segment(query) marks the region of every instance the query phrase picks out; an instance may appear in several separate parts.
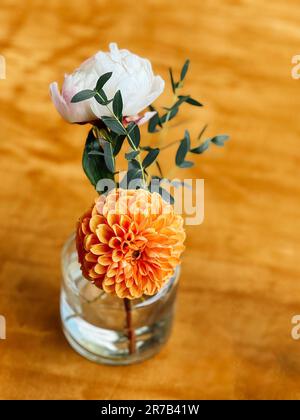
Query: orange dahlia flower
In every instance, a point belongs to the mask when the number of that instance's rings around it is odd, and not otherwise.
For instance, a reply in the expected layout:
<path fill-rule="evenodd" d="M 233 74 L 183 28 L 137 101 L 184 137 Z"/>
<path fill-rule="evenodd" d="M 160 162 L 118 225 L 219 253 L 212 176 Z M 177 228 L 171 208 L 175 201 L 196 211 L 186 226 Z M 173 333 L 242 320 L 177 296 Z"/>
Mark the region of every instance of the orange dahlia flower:
<path fill-rule="evenodd" d="M 88 212 L 83 215 L 78 224 L 76 239 L 79 261 L 84 277 L 106 292 L 122 298 L 138 298 L 144 295 L 155 295 L 162 287 L 173 275 L 175 269 L 180 262 L 180 257 L 184 249 L 185 234 L 182 217 L 174 213 L 174 208 L 163 200 L 159 194 L 141 190 L 129 190 L 115 189 L 106 196 L 102 195 L 96 200 L 95 204 Z"/>

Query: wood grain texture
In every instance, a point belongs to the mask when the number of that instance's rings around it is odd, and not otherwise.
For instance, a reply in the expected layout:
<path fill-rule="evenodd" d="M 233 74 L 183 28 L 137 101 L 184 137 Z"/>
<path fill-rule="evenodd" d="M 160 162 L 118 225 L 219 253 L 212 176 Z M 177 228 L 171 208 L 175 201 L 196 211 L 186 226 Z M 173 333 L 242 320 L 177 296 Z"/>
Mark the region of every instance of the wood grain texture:
<path fill-rule="evenodd" d="M 291 339 L 291 317 L 300 312 L 299 232 L 300 228 L 299 183 L 300 83 L 291 78 L 291 57 L 300 53 L 299 2 L 295 0 L 192 0 L 178 1 L 146 0 L 139 2 L 128 0 L 63 0 L 2 0 L 0 14 L 0 52 L 7 60 L 7 79 L 0 81 L 0 281 L 0 313 L 7 317 L 7 341 L 0 341 L 0 397 L 5 399 L 92 398 L 112 399 L 191 398 L 300 398 L 300 343 Z M 74 69 L 79 63 L 99 49 L 106 49 L 110 40 L 150 58 L 156 71 L 167 78 L 169 65 L 178 71 L 187 55 L 192 62 L 188 89 L 208 106 L 202 111 L 186 109 L 178 120 L 190 125 L 194 135 L 204 122 L 209 122 L 211 133 L 228 132 L 233 139 L 225 149 L 216 149 L 201 158 L 193 176 L 205 179 L 205 223 L 197 228 L 188 228 L 187 250 L 184 259 L 176 322 L 171 340 L 158 356 L 142 364 L 125 368 L 98 366 L 86 361 L 71 350 L 61 333 L 58 306 L 60 283 L 59 257 L 62 244 L 73 228 L 77 218 L 91 203 L 95 194 L 82 173 L 80 162 L 86 127 L 68 125 L 60 119 L 49 99 L 48 84 Z"/>

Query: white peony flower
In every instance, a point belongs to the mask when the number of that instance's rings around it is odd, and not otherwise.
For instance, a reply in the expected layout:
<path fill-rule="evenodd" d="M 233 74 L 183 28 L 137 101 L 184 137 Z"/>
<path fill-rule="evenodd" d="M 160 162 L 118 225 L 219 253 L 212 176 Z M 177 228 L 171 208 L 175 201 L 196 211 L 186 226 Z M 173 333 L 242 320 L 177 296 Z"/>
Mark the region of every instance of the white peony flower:
<path fill-rule="evenodd" d="M 108 98 L 112 99 L 117 91 L 120 90 L 123 98 L 123 115 L 129 120 L 134 120 L 141 124 L 146 122 L 154 114 L 147 112 L 144 117 L 140 115 L 141 111 L 148 107 L 164 90 L 164 80 L 159 76 L 155 76 L 150 62 L 126 50 L 119 50 L 117 44 L 113 43 L 110 46 L 110 52 L 99 52 L 94 56 L 85 62 L 71 75 L 66 75 L 61 94 L 56 81 L 50 85 L 50 91 L 52 99 L 58 111 L 65 120 L 72 123 L 77 123 L 90 122 L 102 117 L 111 115 L 111 105 L 107 107 L 101 105 L 93 98 L 77 103 L 71 103 L 73 96 L 80 91 L 87 89 L 94 89 L 100 76 L 105 73 L 112 72 L 112 76 L 108 81 L 103 88 Z"/>

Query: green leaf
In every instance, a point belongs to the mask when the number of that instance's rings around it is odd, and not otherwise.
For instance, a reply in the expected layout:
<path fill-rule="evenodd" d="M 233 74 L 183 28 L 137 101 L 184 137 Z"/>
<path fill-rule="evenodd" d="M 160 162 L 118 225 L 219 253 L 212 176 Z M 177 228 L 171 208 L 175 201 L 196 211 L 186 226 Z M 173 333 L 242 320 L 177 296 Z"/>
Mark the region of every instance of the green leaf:
<path fill-rule="evenodd" d="M 95 90 L 98 91 L 100 91 L 107 82 L 112 76 L 113 73 L 112 72 L 108 72 L 99 77 L 98 81 L 97 82 Z"/>
<path fill-rule="evenodd" d="M 201 139 L 203 135 L 207 129 L 208 128 L 208 124 L 206 124 L 203 128 L 199 134 L 197 138 L 197 140 L 201 140 Z"/>
<path fill-rule="evenodd" d="M 229 140 L 229 136 L 227 135 L 220 135 L 208 139 L 203 143 L 199 146 L 190 150 L 191 153 L 197 154 L 201 154 L 205 152 L 209 147 L 211 143 L 213 143 L 218 146 L 220 147 L 224 146 L 224 142 Z"/>
<path fill-rule="evenodd" d="M 125 154 L 125 158 L 130 161 L 131 160 L 135 159 L 139 154 L 139 151 L 133 151 Z"/>
<path fill-rule="evenodd" d="M 98 90 L 100 91 L 96 92 L 95 98 L 98 103 L 104 106 L 105 106 L 112 102 L 114 100 L 108 100 L 108 99 L 104 91 L 105 90 Z"/>
<path fill-rule="evenodd" d="M 131 161 L 130 159 L 128 166 L 129 170 L 133 169 L 140 170 L 141 170 L 141 168 L 140 164 L 137 160 L 133 159 Z"/>
<path fill-rule="evenodd" d="M 99 141 L 94 135 L 93 129 L 91 129 L 88 135 L 85 146 L 82 159 L 82 165 L 85 173 L 88 178 L 93 186 L 96 187 L 98 182 L 102 179 L 113 179 L 113 176 L 111 172 L 107 170 L 103 154 L 103 151 L 99 143 Z"/>
<path fill-rule="evenodd" d="M 170 108 L 164 108 L 169 111 L 170 111 L 174 108 L 178 108 L 183 103 L 187 103 L 196 106 L 201 107 L 204 105 L 199 102 L 195 100 L 189 96 L 188 95 L 184 96 L 179 94 L 177 102 Z"/>
<path fill-rule="evenodd" d="M 227 135 L 221 135 L 213 137 L 210 141 L 216 145 L 219 146 L 224 146 L 224 143 L 229 140 L 229 136 Z"/>
<path fill-rule="evenodd" d="M 183 81 L 187 73 L 189 67 L 190 61 L 191 60 L 187 59 L 181 71 L 181 78 L 180 76 L 181 81 Z"/>
<path fill-rule="evenodd" d="M 171 110 L 160 118 L 161 123 L 163 124 L 173 119 L 178 113 L 179 109 L 178 107 L 174 106 Z"/>
<path fill-rule="evenodd" d="M 199 146 L 190 150 L 191 153 L 197 154 L 201 154 L 205 152 L 209 147 L 210 145 L 210 141 L 211 143 L 210 139 L 208 140 L 207 140 Z"/>
<path fill-rule="evenodd" d="M 148 151 L 148 152 L 152 150 L 152 147 L 148 146 L 141 146 L 140 149 L 144 151 Z"/>
<path fill-rule="evenodd" d="M 115 171 L 115 162 L 113 152 L 113 148 L 111 143 L 106 141 L 103 146 L 104 152 L 104 157 L 106 165 L 108 169 L 111 173 L 114 173 Z"/>
<path fill-rule="evenodd" d="M 145 169 L 155 162 L 156 159 L 160 152 L 161 151 L 157 148 L 155 148 L 150 151 L 144 159 L 142 165 L 144 169 Z"/>
<path fill-rule="evenodd" d="M 194 165 L 194 163 L 190 161 L 186 161 L 182 162 L 179 166 L 180 166 L 180 168 L 184 169 L 193 167 Z"/>
<path fill-rule="evenodd" d="M 138 125 L 133 122 L 132 122 L 128 125 L 127 130 L 127 135 L 130 146 L 134 149 L 138 148 L 140 143 L 140 131 Z"/>
<path fill-rule="evenodd" d="M 125 139 L 127 137 L 124 135 L 116 135 L 113 139 L 114 156 L 117 156 L 121 150 L 122 147 Z"/>
<path fill-rule="evenodd" d="M 96 92 L 92 90 L 88 90 L 88 89 L 80 92 L 73 96 L 71 100 L 72 103 L 76 103 L 92 98 L 96 95 Z"/>
<path fill-rule="evenodd" d="M 199 107 L 203 107 L 204 105 L 198 101 L 190 97 L 185 101 L 185 102 L 191 105 Z"/>
<path fill-rule="evenodd" d="M 189 96 L 185 96 L 179 95 L 178 98 L 178 100 L 173 107 L 179 107 L 182 103 L 187 102 L 187 100 L 191 97 Z"/>
<path fill-rule="evenodd" d="M 102 115 L 101 119 L 107 127 L 115 133 L 119 135 L 127 135 L 127 133 L 125 129 L 121 123 L 113 117 L 103 116 Z"/>
<path fill-rule="evenodd" d="M 116 117 L 120 120 L 122 119 L 123 103 L 122 96 L 120 90 L 118 90 L 115 95 L 113 101 L 113 111 Z"/>
<path fill-rule="evenodd" d="M 158 113 L 157 113 L 149 120 L 148 127 L 148 131 L 149 133 L 153 133 L 158 132 L 157 127 L 157 126 L 161 124 L 160 119 Z"/>
<path fill-rule="evenodd" d="M 169 71 L 171 83 L 173 93 L 175 94 L 176 92 L 176 88 L 174 79 L 173 74 L 173 72 L 171 68 L 170 67 Z"/>
<path fill-rule="evenodd" d="M 190 149 L 190 136 L 188 131 L 186 129 L 184 139 L 181 141 L 179 147 L 177 151 L 176 158 L 176 165 L 180 167 L 182 167 L 182 165 L 185 161 L 186 156 L 188 152 Z"/>
<path fill-rule="evenodd" d="M 99 151 L 94 150 L 88 153 L 89 156 L 95 155 L 104 156 L 104 153 Z"/>

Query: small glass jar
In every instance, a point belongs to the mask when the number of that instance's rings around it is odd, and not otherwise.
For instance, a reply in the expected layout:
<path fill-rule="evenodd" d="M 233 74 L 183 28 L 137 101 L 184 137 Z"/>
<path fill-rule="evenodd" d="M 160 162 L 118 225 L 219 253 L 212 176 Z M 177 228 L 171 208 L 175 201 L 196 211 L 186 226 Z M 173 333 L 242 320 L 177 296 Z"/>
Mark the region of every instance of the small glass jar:
<path fill-rule="evenodd" d="M 60 306 L 63 331 L 70 345 L 80 354 L 90 360 L 95 362 L 114 365 L 126 365 L 139 362 L 149 358 L 158 352 L 163 345 L 168 340 L 172 326 L 177 288 L 180 271 L 179 266 L 172 279 L 154 296 L 129 301 L 108 294 L 99 289 L 83 277 L 78 262 L 75 241 L 75 235 L 73 235 L 64 246 L 62 253 L 62 271 L 63 275 Z"/>

